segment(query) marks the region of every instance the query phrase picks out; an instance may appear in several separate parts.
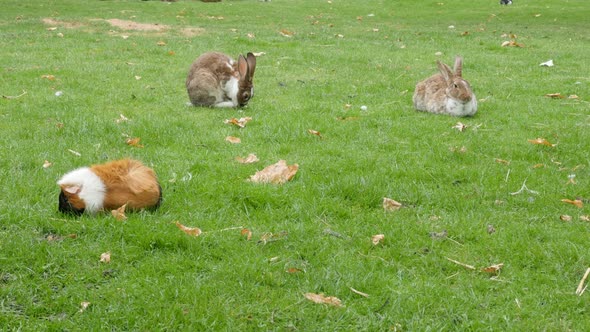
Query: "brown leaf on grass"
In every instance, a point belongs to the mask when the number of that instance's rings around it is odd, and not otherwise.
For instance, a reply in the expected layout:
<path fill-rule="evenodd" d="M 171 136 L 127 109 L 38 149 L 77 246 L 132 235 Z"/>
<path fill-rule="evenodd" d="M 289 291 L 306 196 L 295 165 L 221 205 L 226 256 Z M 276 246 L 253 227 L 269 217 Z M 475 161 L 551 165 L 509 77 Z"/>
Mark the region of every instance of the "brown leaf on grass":
<path fill-rule="evenodd" d="M 286 272 L 292 274 L 302 272 L 302 270 L 297 268 L 291 267 L 286 270 Z"/>
<path fill-rule="evenodd" d="M 241 143 L 241 139 L 237 137 L 231 136 L 227 136 L 225 139 L 226 141 L 231 143 L 234 144 L 239 144 Z"/>
<path fill-rule="evenodd" d="M 590 216 L 588 215 L 582 215 L 579 217 L 580 221 L 590 222 Z"/>
<path fill-rule="evenodd" d="M 563 222 L 568 222 L 572 220 L 572 217 L 569 215 L 560 215 L 560 220 L 565 221 Z"/>
<path fill-rule="evenodd" d="M 371 240 L 373 244 L 374 245 L 378 245 L 384 238 L 384 234 L 379 234 L 372 236 Z"/>
<path fill-rule="evenodd" d="M 45 160 L 42 166 L 45 170 L 46 169 L 52 166 L 52 163 L 47 160 Z"/>
<path fill-rule="evenodd" d="M 457 122 L 452 128 L 459 130 L 457 131 L 463 132 L 467 127 L 467 125 L 466 125 L 461 122 Z"/>
<path fill-rule="evenodd" d="M 524 46 L 524 44 L 516 42 L 515 40 L 512 40 L 508 41 L 504 41 L 501 45 L 501 47 L 516 47 L 523 48 Z"/>
<path fill-rule="evenodd" d="M 510 161 L 505 160 L 497 158 L 496 157 L 495 162 L 498 163 L 506 165 L 510 165 Z"/>
<path fill-rule="evenodd" d="M 242 229 L 240 233 L 242 236 L 246 236 L 246 240 L 248 241 L 251 240 L 252 234 L 252 233 L 249 229 L 243 228 L 245 229 Z"/>
<path fill-rule="evenodd" d="M 157 46 L 166 46 L 166 42 L 162 41 L 158 41 L 157 44 Z"/>
<path fill-rule="evenodd" d="M 532 144 L 539 145 L 543 145 L 551 147 L 555 147 L 557 145 L 551 143 L 546 139 L 542 138 L 539 138 L 535 139 L 529 139 L 528 142 Z"/>
<path fill-rule="evenodd" d="M 322 136 L 320 132 L 312 129 L 308 129 L 308 133 L 310 133 L 311 134 L 319 137 L 322 138 Z"/>
<path fill-rule="evenodd" d="M 551 94 L 546 94 L 545 96 L 550 98 L 557 99 L 562 99 L 567 98 L 560 93 L 549 93 Z"/>
<path fill-rule="evenodd" d="M 183 225 L 177 221 L 176 220 L 175 224 L 178 228 L 187 234 L 191 236 L 198 237 L 202 233 L 201 229 L 194 227 L 195 228 L 188 227 Z"/>
<path fill-rule="evenodd" d="M 281 29 L 279 32 L 282 36 L 290 38 L 291 37 L 294 35 L 294 32 L 290 31 L 286 29 Z"/>
<path fill-rule="evenodd" d="M 267 232 L 263 234 L 258 242 L 259 243 L 265 244 L 269 242 L 277 241 L 285 238 L 288 236 L 288 232 L 284 231 L 281 232 L 277 233 L 275 233 Z"/>
<path fill-rule="evenodd" d="M 55 80 L 55 76 L 54 75 L 46 74 L 47 75 L 43 75 L 40 77 L 48 80 L 53 81 Z"/>
<path fill-rule="evenodd" d="M 246 158 L 238 157 L 237 157 L 234 159 L 240 163 L 245 164 L 247 164 L 254 163 L 259 161 L 258 157 L 254 154 L 249 154 Z"/>
<path fill-rule="evenodd" d="M 392 199 L 385 197 L 384 196 L 382 206 L 383 204 L 383 209 L 387 211 L 394 211 L 399 210 L 402 206 L 402 204 Z"/>
<path fill-rule="evenodd" d="M 541 163 L 539 163 L 534 165 L 533 164 L 532 168 L 537 169 L 537 168 L 541 168 L 545 167 L 545 165 Z"/>
<path fill-rule="evenodd" d="M 266 55 L 266 52 L 253 52 L 253 55 L 256 57 L 260 57 Z"/>
<path fill-rule="evenodd" d="M 80 303 L 81 308 L 79 310 L 80 313 L 84 312 L 90 305 L 92 303 L 85 301 Z"/>
<path fill-rule="evenodd" d="M 263 183 L 282 184 L 290 180 L 294 177 L 297 172 L 299 167 L 298 164 L 288 165 L 285 160 L 280 160 L 276 163 L 268 166 L 262 170 L 257 172 L 250 177 L 249 181 L 257 183 Z"/>
<path fill-rule="evenodd" d="M 109 264 L 111 260 L 111 253 L 109 252 L 105 252 L 100 255 L 100 262 Z"/>
<path fill-rule="evenodd" d="M 562 202 L 569 204 L 571 204 L 579 208 L 583 208 L 583 202 L 581 200 L 577 199 L 573 200 L 567 199 L 561 199 Z"/>
<path fill-rule="evenodd" d="M 338 307 L 342 307 L 341 300 L 336 297 L 331 296 L 327 297 L 322 294 L 323 293 L 318 294 L 312 293 L 305 293 L 305 298 L 315 303 L 320 304 L 325 304 L 332 305 Z"/>
<path fill-rule="evenodd" d="M 121 221 L 125 221 L 127 218 L 125 214 L 125 211 L 127 204 L 125 204 L 123 205 L 117 209 L 113 210 L 111 210 L 111 213 L 116 220 Z"/>
<path fill-rule="evenodd" d="M 579 99 L 579 96 L 578 96 L 574 94 L 570 95 L 566 98 L 571 99 Z"/>
<path fill-rule="evenodd" d="M 224 120 L 224 123 L 227 124 L 231 124 L 236 126 L 240 128 L 244 128 L 247 123 L 253 119 L 250 117 L 243 117 L 239 119 L 233 118 Z"/>
<path fill-rule="evenodd" d="M 137 137 L 135 138 L 127 138 L 126 140 L 126 144 L 133 147 L 141 148 L 145 147 L 141 144 L 139 144 L 141 138 Z"/>
<path fill-rule="evenodd" d="M 500 263 L 498 264 L 493 265 L 480 269 L 484 272 L 492 274 L 497 274 L 502 268 L 504 264 L 502 263 Z"/>

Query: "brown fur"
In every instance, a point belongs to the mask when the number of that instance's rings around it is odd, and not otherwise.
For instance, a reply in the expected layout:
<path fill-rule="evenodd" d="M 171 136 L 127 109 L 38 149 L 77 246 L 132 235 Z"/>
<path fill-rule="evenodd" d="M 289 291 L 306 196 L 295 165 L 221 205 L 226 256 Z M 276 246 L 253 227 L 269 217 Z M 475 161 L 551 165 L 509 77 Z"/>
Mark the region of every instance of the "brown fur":
<path fill-rule="evenodd" d="M 144 166 L 140 161 L 125 159 L 92 166 L 91 170 L 101 178 L 107 189 L 104 204 L 104 209 L 109 210 L 116 209 L 127 203 L 127 208 L 133 210 L 155 206 L 160 201 L 160 188 L 155 173 L 152 169 Z"/>

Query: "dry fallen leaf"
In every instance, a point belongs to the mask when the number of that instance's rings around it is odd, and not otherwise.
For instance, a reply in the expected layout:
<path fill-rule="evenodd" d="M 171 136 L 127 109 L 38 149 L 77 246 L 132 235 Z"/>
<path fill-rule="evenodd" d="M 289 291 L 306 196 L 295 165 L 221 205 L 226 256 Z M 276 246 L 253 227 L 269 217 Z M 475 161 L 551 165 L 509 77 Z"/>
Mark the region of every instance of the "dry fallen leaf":
<path fill-rule="evenodd" d="M 463 132 L 467 127 L 466 125 L 461 122 L 457 122 L 457 124 L 452 127 L 452 128 L 456 129 L 461 132 Z"/>
<path fill-rule="evenodd" d="M 545 165 L 541 163 L 540 163 L 533 165 L 534 170 L 535 169 L 537 168 L 541 168 L 545 167 Z"/>
<path fill-rule="evenodd" d="M 119 118 L 115 120 L 116 123 L 120 123 L 128 121 L 129 119 L 122 114 L 121 113 Z"/>
<path fill-rule="evenodd" d="M 556 144 L 552 144 L 547 140 L 543 138 L 538 138 L 536 139 L 529 139 L 528 142 L 534 144 L 539 145 L 543 145 L 547 146 L 552 147 L 556 146 Z"/>
<path fill-rule="evenodd" d="M 578 96 L 574 94 L 570 95 L 569 94 L 568 99 L 579 99 L 579 96 Z"/>
<path fill-rule="evenodd" d="M 510 165 L 510 161 L 505 160 L 497 158 L 495 160 L 496 162 L 501 164 Z"/>
<path fill-rule="evenodd" d="M 105 252 L 100 255 L 100 262 L 105 263 L 110 263 L 111 257 L 111 253 L 109 252 Z"/>
<path fill-rule="evenodd" d="M 282 36 L 287 37 L 292 37 L 294 34 L 295 33 L 286 29 L 283 29 L 279 31 Z"/>
<path fill-rule="evenodd" d="M 45 160 L 42 166 L 42 167 L 46 169 L 52 166 L 52 163 L 47 160 Z"/>
<path fill-rule="evenodd" d="M 517 43 L 516 41 L 512 40 L 510 41 L 505 41 L 500 45 L 503 47 L 519 47 L 521 48 L 525 46 L 521 43 Z"/>
<path fill-rule="evenodd" d="M 291 274 L 296 273 L 302 272 L 302 270 L 297 268 L 291 267 L 293 268 L 288 268 L 286 271 L 286 272 Z"/>
<path fill-rule="evenodd" d="M 308 133 L 310 133 L 311 134 L 319 137 L 322 138 L 322 136 L 320 132 L 312 129 L 308 129 Z"/>
<path fill-rule="evenodd" d="M 137 137 L 135 138 L 128 138 L 126 139 L 126 143 L 127 145 L 139 148 L 143 148 L 144 147 L 141 143 L 140 145 L 139 143 L 141 139 L 142 138 Z"/>
<path fill-rule="evenodd" d="M 228 119 L 224 120 L 224 123 L 228 124 L 232 124 L 240 128 L 244 128 L 247 123 L 253 118 L 249 117 L 242 117 L 244 118 L 236 119 L 237 118 Z"/>
<path fill-rule="evenodd" d="M 464 146 L 459 147 L 455 146 L 449 148 L 449 151 L 459 153 L 465 153 L 467 152 L 467 148 Z"/>
<path fill-rule="evenodd" d="M 246 240 L 251 240 L 252 234 L 252 233 L 249 229 L 243 228 L 245 229 L 242 229 L 240 233 L 241 233 L 242 236 L 246 235 Z"/>
<path fill-rule="evenodd" d="M 266 52 L 253 52 L 253 55 L 256 57 L 260 57 L 266 55 Z"/>
<path fill-rule="evenodd" d="M 383 200 L 383 206 L 384 210 L 389 211 L 394 211 L 399 210 L 402 206 L 402 204 L 392 199 L 384 197 Z"/>
<path fill-rule="evenodd" d="M 166 44 L 166 42 L 162 41 L 158 41 L 157 44 L 159 46 L 165 46 Z"/>
<path fill-rule="evenodd" d="M 490 224 L 487 225 L 487 230 L 488 234 L 492 234 L 496 232 L 496 230 L 494 226 Z"/>
<path fill-rule="evenodd" d="M 246 164 L 254 163 L 259 161 L 258 157 L 254 154 L 249 154 L 246 158 L 238 157 L 235 158 L 239 163 Z"/>
<path fill-rule="evenodd" d="M 51 81 L 55 80 L 55 76 L 54 75 L 46 74 L 47 75 L 42 75 L 41 78 L 47 79 Z"/>
<path fill-rule="evenodd" d="M 92 303 L 84 301 L 86 302 L 81 302 L 81 308 L 79 310 L 80 313 L 84 312 L 89 306 Z"/>
<path fill-rule="evenodd" d="M 571 221 L 572 219 L 573 218 L 569 215 L 560 215 L 560 220 L 567 222 Z"/>
<path fill-rule="evenodd" d="M 198 237 L 202 232 L 200 229 L 195 227 L 196 228 L 187 227 L 181 224 L 177 221 L 175 223 L 178 228 L 187 234 L 196 237 Z"/>
<path fill-rule="evenodd" d="M 551 94 L 546 94 L 545 96 L 550 98 L 557 99 L 563 99 L 567 97 L 564 96 L 560 94 L 562 93 L 549 93 Z"/>
<path fill-rule="evenodd" d="M 573 200 L 567 199 L 561 199 L 562 202 L 569 204 L 571 204 L 579 208 L 583 208 L 583 202 L 581 200 L 577 199 Z"/>
<path fill-rule="evenodd" d="M 489 266 L 489 267 L 482 268 L 482 271 L 487 273 L 494 274 L 498 273 L 503 266 L 504 265 L 503 263 L 499 263 L 499 264 Z"/>
<path fill-rule="evenodd" d="M 250 181 L 257 183 L 265 183 L 282 184 L 290 180 L 294 177 L 297 172 L 299 167 L 298 164 L 288 165 L 285 160 L 280 160 L 276 163 L 266 167 L 262 170 L 257 172 L 250 177 Z"/>
<path fill-rule="evenodd" d="M 127 204 L 125 204 L 123 205 L 117 209 L 113 210 L 111 210 L 111 212 L 113 216 L 116 220 L 123 221 L 127 219 L 126 214 L 125 216 L 125 211 Z"/>
<path fill-rule="evenodd" d="M 340 299 L 331 296 L 329 297 L 324 296 L 324 294 L 306 293 L 305 298 L 315 303 L 322 304 L 327 304 L 339 307 L 343 306 L 342 305 Z"/>
<path fill-rule="evenodd" d="M 579 217 L 580 221 L 590 222 L 590 216 L 588 215 L 583 215 Z"/>
<path fill-rule="evenodd" d="M 384 234 L 378 234 L 373 236 L 372 236 L 371 240 L 372 240 L 373 245 L 377 245 L 378 244 L 384 239 Z"/>
<path fill-rule="evenodd" d="M 227 141 L 233 144 L 237 144 L 241 143 L 241 139 L 237 137 L 229 136 L 228 136 L 224 139 Z"/>

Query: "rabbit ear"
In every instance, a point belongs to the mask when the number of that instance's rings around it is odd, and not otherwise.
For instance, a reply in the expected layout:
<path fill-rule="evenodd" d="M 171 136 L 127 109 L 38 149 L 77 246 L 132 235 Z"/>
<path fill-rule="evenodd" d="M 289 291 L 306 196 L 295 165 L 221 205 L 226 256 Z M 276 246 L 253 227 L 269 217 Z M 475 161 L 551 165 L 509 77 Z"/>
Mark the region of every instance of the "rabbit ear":
<path fill-rule="evenodd" d="M 245 80 L 248 76 L 248 64 L 246 60 L 243 55 L 240 55 L 238 59 L 238 70 L 240 77 L 241 80 Z"/>
<path fill-rule="evenodd" d="M 62 186 L 62 190 L 68 193 L 73 195 L 77 194 L 81 191 L 81 187 L 76 185 L 72 185 L 68 186 L 64 185 Z"/>
<path fill-rule="evenodd" d="M 251 82 L 252 81 L 254 74 L 256 66 L 256 58 L 253 53 L 249 52 L 248 54 L 247 52 L 248 73 L 248 78 Z"/>
<path fill-rule="evenodd" d="M 461 77 L 462 75 L 462 59 L 460 56 L 456 56 L 454 66 L 454 71 L 456 76 Z"/>
<path fill-rule="evenodd" d="M 440 72 L 443 76 L 446 81 L 449 82 L 453 77 L 453 73 L 448 65 L 445 64 L 439 61 L 437 61 L 437 64 Z"/>

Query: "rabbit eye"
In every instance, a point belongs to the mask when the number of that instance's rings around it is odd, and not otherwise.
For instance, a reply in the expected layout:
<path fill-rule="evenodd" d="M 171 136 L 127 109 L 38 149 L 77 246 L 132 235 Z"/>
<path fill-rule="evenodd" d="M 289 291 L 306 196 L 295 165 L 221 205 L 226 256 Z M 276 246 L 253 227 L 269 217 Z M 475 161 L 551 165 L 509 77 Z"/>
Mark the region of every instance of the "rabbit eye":
<path fill-rule="evenodd" d="M 458 86 L 455 82 L 453 85 L 454 88 L 458 88 Z"/>
<path fill-rule="evenodd" d="M 249 100 L 250 96 L 248 93 L 244 93 L 243 98 L 244 96 L 244 100 Z"/>

